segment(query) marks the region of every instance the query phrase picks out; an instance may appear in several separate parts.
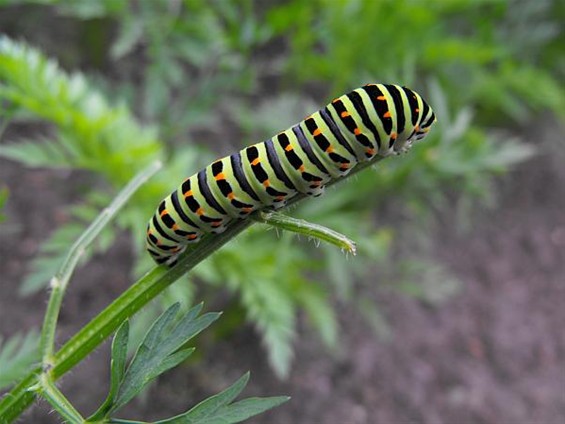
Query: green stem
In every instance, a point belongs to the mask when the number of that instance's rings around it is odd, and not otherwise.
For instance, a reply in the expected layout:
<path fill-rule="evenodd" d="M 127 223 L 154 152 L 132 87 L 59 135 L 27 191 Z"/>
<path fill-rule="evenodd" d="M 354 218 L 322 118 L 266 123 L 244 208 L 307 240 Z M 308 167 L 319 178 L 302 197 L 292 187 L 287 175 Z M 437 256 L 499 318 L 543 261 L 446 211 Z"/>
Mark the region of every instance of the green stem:
<path fill-rule="evenodd" d="M 334 245 L 354 255 L 356 254 L 356 246 L 354 241 L 342 234 L 324 226 L 288 216 L 277 212 L 270 211 L 268 212 L 262 211 L 252 218 L 258 222 L 270 225 L 281 229 L 316 238 Z"/>
<path fill-rule="evenodd" d="M 160 169 L 162 165 L 160 161 L 155 161 L 135 176 L 115 198 L 109 206 L 103 210 L 100 214 L 77 240 L 70 249 L 60 269 L 50 281 L 51 293 L 42 330 L 40 348 L 44 370 L 50 369 L 53 365 L 53 357 L 56 328 L 63 297 L 73 272 L 80 259 L 84 254 L 86 249 L 99 234 L 102 230 L 130 198 L 138 188 Z"/>
<path fill-rule="evenodd" d="M 154 268 L 135 283 L 99 314 L 66 343 L 55 355 L 52 373 L 53 378 L 58 378 L 84 358 L 118 328 L 121 322 L 135 313 L 176 280 L 241 232 L 255 222 L 250 219 L 235 222 L 224 233 L 216 235 L 207 235 L 199 243 L 190 245 L 181 256 L 176 266 L 170 269 L 160 266 Z M 0 400 L 0 423 L 4 424 L 13 421 L 33 402 L 34 396 L 28 389 L 37 383 L 41 368 L 36 366 L 22 381 Z M 350 174 L 351 175 L 373 165 L 377 161 L 385 158 L 379 157 L 375 160 L 359 164 Z M 305 198 L 304 194 L 291 199 L 289 206 Z M 343 180 L 337 180 L 330 183 L 330 185 Z"/>
<path fill-rule="evenodd" d="M 51 406 L 57 411 L 66 422 L 73 424 L 79 424 L 84 423 L 84 419 L 69 401 L 60 391 L 55 385 L 53 381 L 49 378 L 48 374 L 43 373 L 40 378 L 39 385 L 31 389 L 33 389 L 48 401 Z"/>

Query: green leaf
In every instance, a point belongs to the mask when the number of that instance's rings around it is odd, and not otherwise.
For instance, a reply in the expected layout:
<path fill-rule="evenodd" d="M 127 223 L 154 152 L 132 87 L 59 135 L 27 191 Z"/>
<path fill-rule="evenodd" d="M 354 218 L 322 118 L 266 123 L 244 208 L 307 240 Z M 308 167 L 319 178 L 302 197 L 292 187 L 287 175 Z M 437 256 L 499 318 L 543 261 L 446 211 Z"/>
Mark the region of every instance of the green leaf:
<path fill-rule="evenodd" d="M 110 104 L 100 92 L 92 87 L 86 78 L 80 73 L 69 74 L 60 69 L 56 62 L 47 58 L 38 50 L 0 35 L 0 98 L 34 118 L 43 120 L 56 126 L 57 136 L 55 140 L 40 143 L 28 142 L 3 147 L 2 154 L 33 166 L 75 167 L 97 171 L 105 176 L 116 187 L 120 187 L 137 172 L 159 156 L 162 146 L 156 136 L 156 129 L 140 126 L 124 106 Z"/>
<path fill-rule="evenodd" d="M 515 141 L 506 141 L 502 143 L 498 143 L 498 146 L 493 150 L 491 154 L 486 157 L 484 161 L 486 167 L 489 167 L 495 170 L 504 170 L 511 166 L 529 159 L 533 157 L 537 153 L 535 147 Z"/>
<path fill-rule="evenodd" d="M 119 385 L 123 378 L 125 373 L 126 367 L 127 352 L 129 331 L 129 322 L 127 319 L 118 329 L 113 340 L 111 354 L 111 388 L 110 393 L 115 395 L 118 391 Z"/>
<path fill-rule="evenodd" d="M 177 303 L 166 310 L 154 323 L 139 346 L 125 374 L 111 411 L 115 411 L 123 406 L 142 390 L 145 386 L 159 375 L 184 360 L 192 353 L 192 349 L 179 350 L 185 343 L 206 328 L 219 317 L 220 313 L 208 313 L 198 317 L 198 314 L 202 308 L 202 304 L 195 306 L 179 320 L 175 319 L 181 305 Z"/>
<path fill-rule="evenodd" d="M 170 369 L 175 367 L 186 360 L 195 350 L 195 348 L 190 348 L 186 349 L 183 349 L 171 355 L 162 361 L 159 366 L 155 367 L 152 373 L 147 375 L 147 379 L 151 380 L 157 377 Z"/>
<path fill-rule="evenodd" d="M 27 166 L 32 167 L 67 168 L 71 167 L 68 154 L 63 149 L 60 143 L 44 139 L 40 142 L 27 140 L 23 140 L 6 145 L 0 146 L 0 156 L 9 159 L 19 162 Z"/>
<path fill-rule="evenodd" d="M 110 52 L 111 56 L 116 60 L 117 60 L 130 53 L 141 39 L 143 35 L 143 24 L 138 19 L 126 17 L 120 28 L 118 37 L 112 46 Z"/>
<path fill-rule="evenodd" d="M 186 419 L 198 420 L 208 416 L 234 400 L 246 386 L 249 380 L 250 375 L 249 371 L 228 388 L 221 392 L 203 401 L 188 411 L 185 415 Z"/>
<path fill-rule="evenodd" d="M 237 423 L 264 412 L 290 400 L 290 397 L 286 396 L 276 396 L 278 397 L 258 398 L 249 398 L 224 407 L 217 411 L 215 415 L 203 421 L 202 424 L 218 424 Z"/>
<path fill-rule="evenodd" d="M 218 394 L 211 397 L 203 401 L 185 413 L 172 418 L 156 422 L 156 424 L 226 424 L 237 423 L 277 406 L 289 400 L 289 397 L 282 396 L 278 397 L 262 398 L 250 398 L 231 404 L 230 404 L 239 394 L 247 384 L 249 377 L 249 373 L 246 373 L 231 386 Z"/>
<path fill-rule="evenodd" d="M 111 354 L 111 377 L 109 394 L 104 402 L 99 408 L 87 421 L 98 421 L 105 417 L 113 404 L 124 376 L 126 367 L 127 351 L 129 332 L 129 322 L 127 319 L 117 330 L 112 343 Z"/>
<path fill-rule="evenodd" d="M 295 304 L 288 288 L 284 286 L 282 281 L 265 278 L 261 280 L 248 280 L 241 289 L 242 302 L 248 312 L 248 318 L 257 325 L 262 335 L 263 341 L 267 349 L 269 363 L 279 378 L 286 378 L 290 370 L 290 366 L 293 356 L 292 342 L 295 335 Z"/>
<path fill-rule="evenodd" d="M 31 331 L 24 336 L 17 334 L 3 343 L 0 337 L 0 388 L 6 387 L 16 382 L 28 372 L 32 364 L 38 361 L 40 356 L 38 347 L 39 343 L 39 334 L 35 331 Z"/>
<path fill-rule="evenodd" d="M 74 222 L 70 222 L 56 229 L 42 245 L 39 253 L 33 260 L 31 266 L 31 272 L 26 275 L 20 289 L 20 293 L 24 295 L 32 294 L 45 287 L 52 277 L 58 270 L 64 259 L 67 254 L 69 248 L 81 235 L 85 231 L 86 225 L 81 223 Z M 100 241 L 90 246 L 81 259 L 81 263 L 86 261 L 90 258 L 92 254 L 99 252 L 112 243 L 116 236 L 116 232 L 110 227 L 102 231 Z"/>
<path fill-rule="evenodd" d="M 7 187 L 1 187 L 0 190 L 0 223 L 5 221 L 6 217 L 3 211 L 9 196 L 9 191 Z"/>
<path fill-rule="evenodd" d="M 296 299 L 304 308 L 313 324 L 320 334 L 323 341 L 329 348 L 333 348 L 337 347 L 338 327 L 336 315 L 327 295 L 320 286 L 306 283 L 301 285 L 299 290 L 296 293 Z"/>

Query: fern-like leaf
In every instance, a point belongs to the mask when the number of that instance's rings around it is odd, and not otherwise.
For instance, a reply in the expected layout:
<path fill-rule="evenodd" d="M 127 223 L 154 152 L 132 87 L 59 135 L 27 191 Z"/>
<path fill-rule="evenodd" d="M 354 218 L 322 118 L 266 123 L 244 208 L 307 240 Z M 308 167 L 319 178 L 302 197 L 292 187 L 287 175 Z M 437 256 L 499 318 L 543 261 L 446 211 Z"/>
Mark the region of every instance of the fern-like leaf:
<path fill-rule="evenodd" d="M 20 335 L 16 335 L 4 342 L 0 339 L 0 389 L 8 386 L 14 383 L 28 372 L 31 365 L 39 360 L 39 352 L 38 348 L 39 342 L 39 334 L 35 331 L 31 331 L 24 336 Z"/>

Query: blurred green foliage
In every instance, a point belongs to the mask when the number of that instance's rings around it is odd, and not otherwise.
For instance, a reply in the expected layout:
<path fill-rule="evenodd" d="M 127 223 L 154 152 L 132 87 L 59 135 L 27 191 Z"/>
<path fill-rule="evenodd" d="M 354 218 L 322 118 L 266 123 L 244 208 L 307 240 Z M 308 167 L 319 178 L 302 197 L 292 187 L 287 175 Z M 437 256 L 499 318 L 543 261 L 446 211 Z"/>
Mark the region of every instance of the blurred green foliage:
<path fill-rule="evenodd" d="M 269 12 L 268 17 L 277 35 L 289 35 L 291 50 L 288 63 L 293 78 L 301 81 L 324 80 L 331 82 L 335 92 L 340 92 L 363 81 L 372 80 L 400 81 L 410 86 L 431 76 L 438 80 L 445 92 L 456 94 L 451 97 L 453 108 L 468 106 L 476 108 L 487 117 L 489 113 L 494 113 L 499 124 L 503 115 L 518 120 L 527 119 L 530 112 L 549 109 L 565 118 L 565 89 L 556 76 L 565 76 L 564 58 L 554 50 L 562 39 L 563 6 L 553 0 L 447 0 L 443 1 L 395 0 L 364 1 L 346 0 L 319 0 L 309 1 L 293 0 Z"/>
<path fill-rule="evenodd" d="M 6 340 L 0 337 L 0 390 L 11 385 L 25 375 L 33 364 L 37 363 L 40 358 L 38 347 L 39 345 L 39 334 L 33 330 L 25 334 L 17 334 Z"/>
<path fill-rule="evenodd" d="M 532 154 L 533 146 L 515 141 L 516 129 L 536 124 L 536 116 L 543 111 L 564 118 L 565 94 L 561 81 L 565 75 L 565 60 L 562 52 L 564 8 L 558 1 L 496 0 L 396 1 L 294 0 L 277 2 L 224 0 L 130 1 L 0 0 L 1 12 L 46 15 L 45 25 L 31 28 L 11 22 L 11 34 L 51 47 L 53 54 L 69 60 L 61 51 L 74 44 L 67 38 L 54 45 L 47 43 L 53 28 L 47 23 L 62 16 L 88 34 L 75 49 L 86 62 L 101 64 L 89 79 L 76 72 L 68 75 L 37 50 L 3 36 L 0 40 L 0 100 L 7 107 L 0 112 L 3 119 L 20 120 L 40 119 L 53 125 L 54 131 L 0 145 L 0 154 L 29 166 L 83 168 L 100 176 L 107 186 L 92 191 L 72 212 L 76 220 L 57 229 L 47 240 L 25 283 L 26 292 L 38 289 L 53 273 L 67 248 L 107 201 L 134 173 L 156 157 L 164 158 L 167 168 L 138 193 L 118 218 L 117 227 L 130 233 L 139 259 L 136 273 L 148 268 L 150 262 L 143 252 L 144 225 L 160 199 L 219 153 L 228 153 L 255 140 L 260 141 L 303 118 L 336 95 L 367 82 L 393 82 L 408 85 L 422 93 L 433 106 L 439 119 L 431 136 L 405 156 L 386 161 L 316 200 L 304 202 L 292 213 L 343 232 L 358 242 L 359 256 L 352 260 L 329 246 L 319 246 L 255 226 L 221 250 L 186 278 L 230 290 L 263 336 L 273 369 L 282 377 L 289 372 L 298 311 L 302 308 L 327 345 L 336 348 L 339 330 L 333 299 L 354 303 L 380 333 L 387 333 L 377 306 L 359 293 L 360 281 L 371 287 L 390 277 L 391 257 L 401 222 L 417 238 L 418 225 L 442 207 L 454 207 L 447 194 L 456 192 L 461 205 L 486 195 L 493 176 Z M 398 285 L 407 292 L 432 301 L 452 293 L 449 288 L 423 284 L 444 277 L 434 265 L 424 274 L 419 266 L 406 266 L 407 272 L 421 274 L 422 289 L 415 283 Z M 195 296 L 192 284 L 177 283 L 164 299 Z M 95 250 L 104 251 L 114 241 L 115 229 L 106 234 Z M 85 60 L 96 54 L 97 60 Z"/>

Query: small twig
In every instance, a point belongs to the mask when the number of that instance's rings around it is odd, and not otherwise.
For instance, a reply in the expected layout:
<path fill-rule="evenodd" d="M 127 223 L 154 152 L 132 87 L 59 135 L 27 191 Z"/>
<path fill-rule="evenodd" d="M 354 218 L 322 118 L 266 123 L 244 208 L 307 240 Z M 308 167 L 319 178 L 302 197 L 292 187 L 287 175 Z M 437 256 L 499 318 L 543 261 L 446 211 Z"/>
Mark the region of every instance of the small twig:
<path fill-rule="evenodd" d="M 270 225 L 274 227 L 315 238 L 332 244 L 354 255 L 356 254 L 356 246 L 355 242 L 344 235 L 336 231 L 318 224 L 312 223 L 304 220 L 291 217 L 278 212 L 270 211 L 260 211 L 259 213 L 252 216 L 252 219 L 258 222 Z"/>

